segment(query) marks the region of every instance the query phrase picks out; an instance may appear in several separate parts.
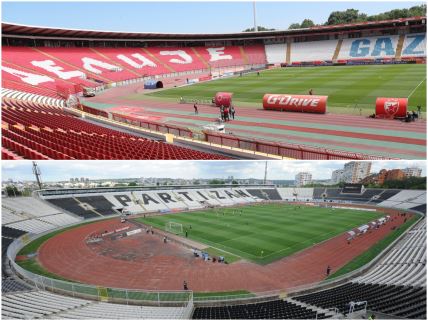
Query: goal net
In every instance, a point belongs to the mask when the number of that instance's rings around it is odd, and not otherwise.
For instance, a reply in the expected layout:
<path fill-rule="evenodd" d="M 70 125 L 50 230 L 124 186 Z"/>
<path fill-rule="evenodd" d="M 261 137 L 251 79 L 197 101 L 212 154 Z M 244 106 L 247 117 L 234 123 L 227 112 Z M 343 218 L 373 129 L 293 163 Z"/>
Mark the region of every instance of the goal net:
<path fill-rule="evenodd" d="M 166 222 L 165 230 L 171 233 L 176 234 L 182 234 L 183 232 L 183 228 L 182 224 L 174 222 L 168 222 L 167 224 Z"/>

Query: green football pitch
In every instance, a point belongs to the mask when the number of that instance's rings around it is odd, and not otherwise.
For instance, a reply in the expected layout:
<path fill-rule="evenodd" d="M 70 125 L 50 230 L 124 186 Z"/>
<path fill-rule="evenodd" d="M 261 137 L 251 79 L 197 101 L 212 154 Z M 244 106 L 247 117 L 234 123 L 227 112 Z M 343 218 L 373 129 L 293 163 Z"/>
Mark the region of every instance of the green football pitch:
<path fill-rule="evenodd" d="M 310 88 L 314 90 L 314 94 L 321 95 L 328 95 L 328 107 L 357 108 L 368 108 L 373 109 L 377 97 L 392 97 L 409 98 L 410 109 L 415 109 L 418 104 L 426 111 L 426 64 L 405 64 L 401 65 L 379 65 L 345 66 L 286 68 L 262 71 L 260 75 L 248 74 L 243 76 L 201 83 L 182 87 L 163 90 L 148 95 L 165 98 L 172 98 L 177 100 L 181 97 L 192 99 L 211 99 L 216 93 L 222 91 L 233 92 L 234 103 L 261 108 L 262 98 L 265 93 L 282 94 L 307 94 Z M 140 94 L 127 97 L 133 99 L 138 99 Z"/>
<path fill-rule="evenodd" d="M 210 247 L 218 253 L 222 251 L 235 256 L 262 264 L 266 264 L 309 247 L 361 225 L 381 216 L 379 212 L 373 212 L 343 209 L 338 209 L 282 204 L 258 204 L 256 205 L 232 208 L 223 208 L 183 213 L 170 214 L 136 219 L 141 222 L 165 230 L 168 223 L 172 222 L 182 224 L 183 233 L 176 233 L 183 235 L 187 229 L 188 238 L 204 244 Z"/>

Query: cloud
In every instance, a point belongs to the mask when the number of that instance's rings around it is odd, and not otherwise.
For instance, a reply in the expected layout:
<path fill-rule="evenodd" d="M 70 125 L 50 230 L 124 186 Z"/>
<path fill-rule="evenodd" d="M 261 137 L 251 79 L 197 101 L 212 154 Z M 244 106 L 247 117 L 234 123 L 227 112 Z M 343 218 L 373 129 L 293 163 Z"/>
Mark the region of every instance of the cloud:
<path fill-rule="evenodd" d="M 150 177 L 161 177 L 191 179 L 196 178 L 226 178 L 230 176 L 243 179 L 248 178 L 256 178 L 260 179 L 264 177 L 265 161 L 185 161 L 171 160 L 167 161 L 153 160 L 142 161 L 138 160 L 125 160 L 117 161 L 113 160 L 99 161 L 63 161 L 37 161 L 42 173 L 42 181 L 49 181 L 68 180 L 72 177 L 83 177 L 93 179 L 106 179 Z M 268 180 L 292 180 L 298 172 L 306 171 L 312 173 L 314 179 L 329 179 L 333 170 L 342 168 L 347 161 L 268 161 Z M 2 179 L 25 180 L 34 180 L 31 161 L 24 160 L 20 161 L 2 161 Z M 423 175 L 426 175 L 425 161 L 372 161 L 372 172 L 377 172 L 383 168 L 390 169 L 394 168 L 419 167 L 423 169 Z"/>

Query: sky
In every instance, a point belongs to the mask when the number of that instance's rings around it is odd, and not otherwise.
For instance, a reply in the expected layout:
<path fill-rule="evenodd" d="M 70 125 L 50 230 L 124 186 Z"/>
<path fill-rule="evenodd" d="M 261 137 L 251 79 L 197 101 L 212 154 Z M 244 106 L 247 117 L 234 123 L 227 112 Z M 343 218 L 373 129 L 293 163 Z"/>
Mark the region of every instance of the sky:
<path fill-rule="evenodd" d="M 111 31 L 175 33 L 216 33 L 239 32 L 253 26 L 253 2 L 242 1 L 234 2 L 210 2 L 206 1 L 196 2 L 120 2 L 116 1 L 108 2 L 74 2 L 2 1 L 2 21 L 29 25 L 78 29 L 86 29 Z M 364 13 L 371 15 L 399 8 L 408 8 L 412 6 L 423 4 L 425 2 L 401 1 L 369 2 L 370 1 L 350 2 L 341 1 L 333 2 L 307 2 L 303 1 L 287 2 L 279 2 L 257 1 L 257 25 L 278 29 L 287 29 L 291 23 L 300 22 L 308 18 L 319 24 L 324 23 L 332 11 L 345 10 L 349 8 L 357 9 Z"/>
<path fill-rule="evenodd" d="M 53 181 L 68 180 L 72 177 L 83 177 L 93 179 L 106 179 L 151 177 L 168 178 L 182 178 L 186 179 L 201 178 L 226 178 L 230 176 L 243 179 L 248 178 L 254 178 L 263 179 L 264 173 L 265 161 L 158 161 L 128 161 L 124 160 L 118 161 L 58 161 L 38 161 L 42 176 L 42 180 L 46 182 Z M 313 179 L 330 179 L 332 171 L 343 167 L 346 161 L 268 161 L 268 180 L 293 180 L 297 172 L 308 171 L 313 174 Z M 28 180 L 34 180 L 31 161 L 16 161 L 2 161 L 2 181 L 11 179 L 15 181 Z M 383 168 L 389 169 L 411 167 L 419 167 L 423 169 L 422 176 L 426 175 L 425 161 L 372 161 L 372 172 L 378 172 Z"/>

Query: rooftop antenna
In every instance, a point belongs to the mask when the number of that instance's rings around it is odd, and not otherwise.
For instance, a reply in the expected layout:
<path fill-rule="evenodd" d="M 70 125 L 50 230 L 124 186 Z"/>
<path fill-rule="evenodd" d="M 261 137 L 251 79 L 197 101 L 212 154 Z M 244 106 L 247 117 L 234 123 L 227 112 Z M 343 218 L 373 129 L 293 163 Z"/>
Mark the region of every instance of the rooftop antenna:
<path fill-rule="evenodd" d="M 267 160 L 265 163 L 265 167 L 264 180 L 264 185 L 266 185 L 267 177 L 267 162 L 268 164 Z"/>
<path fill-rule="evenodd" d="M 33 161 L 33 174 L 35 175 L 39 189 L 42 189 L 41 177 L 41 173 L 40 169 L 35 161 Z"/>
<path fill-rule="evenodd" d="M 254 27 L 254 31 L 257 32 L 258 32 L 258 29 L 256 21 L 256 3 L 257 2 L 253 1 L 253 11 Z"/>

